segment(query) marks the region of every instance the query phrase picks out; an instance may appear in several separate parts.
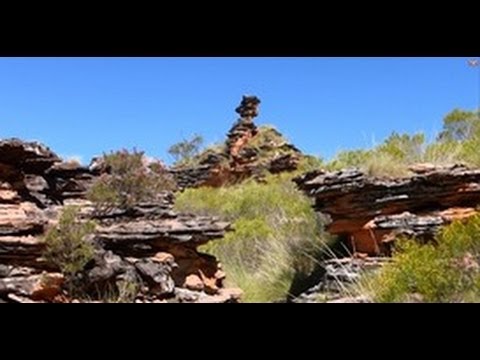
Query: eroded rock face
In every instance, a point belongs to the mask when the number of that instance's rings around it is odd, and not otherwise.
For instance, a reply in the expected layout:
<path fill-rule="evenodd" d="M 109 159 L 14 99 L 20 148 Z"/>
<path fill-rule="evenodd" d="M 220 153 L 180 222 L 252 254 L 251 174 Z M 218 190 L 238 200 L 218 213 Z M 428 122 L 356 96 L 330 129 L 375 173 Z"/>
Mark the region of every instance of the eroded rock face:
<path fill-rule="evenodd" d="M 389 179 L 370 177 L 358 170 L 348 170 L 329 173 L 321 171 L 314 171 L 294 179 L 299 188 L 315 199 L 315 209 L 330 216 L 331 220 L 328 229 L 332 234 L 343 235 L 347 244 L 353 252 L 366 253 L 372 255 L 389 253 L 390 243 L 398 234 L 413 236 L 426 241 L 432 238 L 438 229 L 456 219 L 466 218 L 476 213 L 475 207 L 480 203 L 480 170 L 470 169 L 462 165 L 440 166 L 423 164 L 410 169 L 415 173 L 411 176 L 398 179 Z"/>
<path fill-rule="evenodd" d="M 50 196 L 62 202 L 66 199 L 74 198 L 83 198 L 95 180 L 97 173 L 96 173 L 88 167 L 82 166 L 73 162 L 61 162 L 63 163 L 58 163 L 49 168 L 45 175 L 50 188 Z"/>
<path fill-rule="evenodd" d="M 272 128 L 257 127 L 254 122 L 254 118 L 258 116 L 260 100 L 254 96 L 243 96 L 240 106 L 236 110 L 240 117 L 229 131 L 224 146 L 213 151 L 207 151 L 197 157 L 194 161 L 195 165 L 179 166 L 171 170 L 180 188 L 207 186 L 217 187 L 242 181 L 249 178 L 254 178 L 260 180 L 268 173 L 277 173 L 296 170 L 303 154 L 291 144 L 287 142 L 279 132 Z"/>
<path fill-rule="evenodd" d="M 53 164 L 61 161 L 61 159 L 47 147 L 37 142 L 25 142 L 18 139 L 10 139 L 0 141 L 0 162 L 4 165 L 10 165 L 18 171 L 27 174 L 43 174 L 45 170 L 52 166 Z"/>
<path fill-rule="evenodd" d="M 197 216 L 186 214 L 178 214 L 172 211 L 173 197 L 167 193 L 171 206 L 166 206 L 167 200 L 158 203 L 156 208 L 154 203 L 141 205 L 135 209 L 133 214 L 126 215 L 120 211 L 114 211 L 107 217 L 92 216 L 99 224 L 95 237 L 96 244 L 100 244 L 102 248 L 112 252 L 124 258 L 129 258 L 129 262 L 134 264 L 137 273 L 144 283 L 150 290 L 145 293 L 143 299 L 153 300 L 152 295 L 159 299 L 170 299 L 174 297 L 176 288 L 194 289 L 209 295 L 216 295 L 223 287 L 224 275 L 217 260 L 212 256 L 197 252 L 197 247 L 215 239 L 221 239 L 230 228 L 230 224 L 214 218 Z"/>
<path fill-rule="evenodd" d="M 71 162 L 64 162 L 44 145 L 13 140 L 0 141 L 0 302 L 80 302 L 66 292 L 66 280 L 55 266 L 46 262 L 42 255 L 45 248 L 43 237 L 49 228 L 56 224 L 64 206 L 73 204 L 81 207 L 81 219 L 94 219 L 98 227 L 90 239 L 95 248 L 94 257 L 74 281 L 93 297 L 98 291 L 118 293 L 135 291 L 133 302 L 238 302 L 239 291 L 224 289 L 223 282 L 225 275 L 216 259 L 197 251 L 198 246 L 215 239 L 221 239 L 230 228 L 230 224 L 212 218 L 176 213 L 172 210 L 174 199 L 173 193 L 163 192 L 147 203 L 140 203 L 128 210 L 113 208 L 99 214 L 85 198 L 86 193 L 103 170 L 98 161 L 87 167 Z"/>

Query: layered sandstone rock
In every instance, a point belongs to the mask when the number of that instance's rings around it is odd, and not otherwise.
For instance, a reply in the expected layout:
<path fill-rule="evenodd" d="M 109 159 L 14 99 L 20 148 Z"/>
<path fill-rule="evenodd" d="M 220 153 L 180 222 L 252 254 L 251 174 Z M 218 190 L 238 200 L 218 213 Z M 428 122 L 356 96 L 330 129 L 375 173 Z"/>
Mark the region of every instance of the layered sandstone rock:
<path fill-rule="evenodd" d="M 221 239 L 230 228 L 230 224 L 210 217 L 201 217 L 188 214 L 178 214 L 172 211 L 173 198 L 169 196 L 170 203 L 168 207 L 165 202 L 139 204 L 131 213 L 126 214 L 121 211 L 113 211 L 106 216 L 93 216 L 99 224 L 95 237 L 95 242 L 100 245 L 102 249 L 119 257 L 118 261 L 125 261 L 134 268 L 134 276 L 141 280 L 147 288 L 142 294 L 142 301 L 164 299 L 171 301 L 180 301 L 174 297 L 177 288 L 188 289 L 203 293 L 202 299 L 219 294 L 223 287 L 224 274 L 219 263 L 214 257 L 198 252 L 197 247 L 215 239 Z M 228 299 L 228 301 L 238 301 L 237 297 Z"/>
<path fill-rule="evenodd" d="M 249 178 L 254 178 L 260 180 L 268 173 L 277 173 L 296 170 L 302 157 L 301 152 L 291 144 L 289 144 L 277 130 L 269 127 L 257 127 L 254 122 L 254 118 L 258 116 L 260 100 L 254 96 L 243 96 L 240 106 L 236 110 L 240 117 L 229 131 L 224 145 L 218 148 L 207 150 L 195 158 L 187 165 L 178 166 L 171 170 L 180 188 L 195 187 L 204 185 L 216 187 L 239 182 Z"/>
<path fill-rule="evenodd" d="M 136 302 L 238 302 L 240 294 L 238 290 L 223 288 L 224 275 L 220 265 L 214 257 L 197 252 L 197 247 L 209 241 L 222 238 L 231 225 L 213 218 L 175 213 L 172 209 L 174 197 L 170 192 L 163 193 L 148 203 L 141 203 L 128 210 L 112 208 L 100 215 L 85 198 L 87 191 L 104 169 L 95 162 L 89 167 L 70 162 L 64 162 L 48 148 L 40 144 L 13 139 L 0 141 L 0 302 L 79 302 L 65 291 L 65 278 L 54 265 L 46 262 L 42 256 L 45 246 L 43 238 L 48 229 L 56 224 L 64 206 L 68 204 L 73 204 L 81 207 L 81 218 L 96 220 L 97 229 L 90 239 L 95 248 L 95 255 L 81 275 L 82 287 L 93 296 L 100 290 L 110 291 L 134 284 L 137 288 Z"/>
<path fill-rule="evenodd" d="M 429 241 L 440 227 L 456 219 L 462 219 L 477 213 L 475 209 L 480 202 L 480 170 L 470 169 L 462 165 L 436 166 L 424 164 L 410 168 L 414 175 L 405 178 L 393 179 L 371 177 L 358 170 L 347 170 L 330 173 L 322 171 L 313 171 L 294 179 L 299 188 L 315 199 L 315 209 L 330 216 L 331 222 L 327 227 L 331 233 L 343 236 L 351 251 L 370 254 L 389 254 L 389 243 L 400 233 Z"/>

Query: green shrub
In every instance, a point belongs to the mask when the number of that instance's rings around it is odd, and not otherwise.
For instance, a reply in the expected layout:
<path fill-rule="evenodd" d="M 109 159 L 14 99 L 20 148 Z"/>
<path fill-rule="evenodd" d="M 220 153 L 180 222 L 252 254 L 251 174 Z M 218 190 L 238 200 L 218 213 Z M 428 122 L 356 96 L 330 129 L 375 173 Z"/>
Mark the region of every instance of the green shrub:
<path fill-rule="evenodd" d="M 87 236 L 93 233 L 95 229 L 95 223 L 91 221 L 82 222 L 78 220 L 78 208 L 74 207 L 66 207 L 63 211 L 62 215 L 57 226 L 48 231 L 45 237 L 45 241 L 46 247 L 43 255 L 48 262 L 54 265 L 68 278 L 74 277 L 77 273 L 81 272 L 89 261 L 93 259 L 94 251 L 93 245 L 86 240 Z"/>
<path fill-rule="evenodd" d="M 329 240 L 323 231 L 323 222 L 313 210 L 309 199 L 296 189 L 291 179 L 291 174 L 282 174 L 277 176 L 268 176 L 265 183 L 261 184 L 251 180 L 227 188 L 216 188 L 204 187 L 196 189 L 188 189 L 178 196 L 176 203 L 176 210 L 206 215 L 214 215 L 233 222 L 235 231 L 227 233 L 225 239 L 206 244 L 200 249 L 218 257 L 222 263 L 227 274 L 227 281 L 232 285 L 238 286 L 245 291 L 244 302 L 263 302 L 283 300 L 287 297 L 295 277 L 300 273 L 307 274 L 313 270 L 316 264 L 316 257 L 320 249 Z"/>
<path fill-rule="evenodd" d="M 154 162 L 148 165 L 144 153 L 145 152 L 121 150 L 104 156 L 103 161 L 106 171 L 96 182 L 90 190 L 87 196 L 96 206 L 100 210 L 112 207 L 129 208 L 140 202 L 150 200 L 163 190 L 173 190 L 175 187 L 175 182 L 173 178 L 161 164 Z"/>
<path fill-rule="evenodd" d="M 437 235 L 435 244 L 422 245 L 412 240 L 402 239 L 398 242 L 392 263 L 388 264 L 379 274 L 369 281 L 367 288 L 371 291 L 374 300 L 381 302 L 403 302 L 415 298 L 425 302 L 455 302 L 480 301 L 480 216 L 474 216 L 463 223 L 457 221 L 446 227 Z"/>

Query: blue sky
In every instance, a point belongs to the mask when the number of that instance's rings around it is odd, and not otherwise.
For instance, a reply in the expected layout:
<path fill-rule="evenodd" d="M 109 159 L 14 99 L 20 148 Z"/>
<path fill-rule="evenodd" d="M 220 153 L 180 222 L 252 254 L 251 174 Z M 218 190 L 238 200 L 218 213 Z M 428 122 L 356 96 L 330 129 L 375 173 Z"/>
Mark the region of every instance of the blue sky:
<path fill-rule="evenodd" d="M 80 156 L 87 164 L 92 156 L 115 149 L 137 147 L 150 155 L 171 161 L 166 151 L 170 145 L 194 133 L 203 135 L 207 144 L 222 141 L 237 116 L 234 110 L 243 94 L 255 94 L 262 99 L 258 124 L 273 124 L 304 152 L 329 158 L 339 150 L 370 146 L 379 142 L 393 131 L 411 133 L 422 130 L 430 137 L 440 130 L 443 116 L 455 107 L 474 109 L 480 104 L 479 69 L 468 67 L 466 58 L 0 58 L 0 138 L 15 137 L 44 142 L 63 157 Z"/>

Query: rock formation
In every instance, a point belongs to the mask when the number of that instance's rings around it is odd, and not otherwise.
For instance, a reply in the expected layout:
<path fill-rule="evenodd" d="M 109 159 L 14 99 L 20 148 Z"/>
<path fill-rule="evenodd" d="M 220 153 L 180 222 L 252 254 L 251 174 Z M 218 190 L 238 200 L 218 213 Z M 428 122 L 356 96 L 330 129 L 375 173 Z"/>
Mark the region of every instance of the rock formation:
<path fill-rule="evenodd" d="M 252 177 L 260 180 L 268 173 L 277 173 L 296 170 L 302 157 L 301 152 L 291 144 L 289 144 L 277 130 L 269 127 L 257 127 L 254 122 L 254 118 L 258 116 L 260 100 L 254 96 L 244 96 L 240 105 L 236 110 L 240 117 L 227 134 L 227 139 L 224 145 L 216 149 L 208 149 L 197 157 L 189 164 L 176 166 L 172 171 L 180 188 L 205 186 L 221 186 L 227 184 L 232 184 Z"/>
<path fill-rule="evenodd" d="M 293 300 L 291 302 L 300 303 L 331 302 L 370 302 L 366 297 L 355 298 L 345 297 L 345 289 L 359 281 L 362 276 L 378 271 L 384 265 L 391 260 L 386 257 L 346 257 L 344 258 L 336 258 L 327 260 L 322 263 L 323 273 L 320 278 L 318 284 L 312 287 Z"/>
<path fill-rule="evenodd" d="M 41 256 L 46 246 L 43 237 L 48 229 L 55 225 L 64 206 L 73 203 L 82 207 L 81 216 L 85 219 L 95 219 L 98 227 L 90 240 L 95 246 L 95 258 L 88 263 L 82 276 L 87 289 L 117 288 L 120 283 L 134 283 L 140 286 L 135 302 L 237 302 L 241 293 L 236 289 L 224 289 L 223 282 L 225 275 L 215 258 L 197 251 L 198 246 L 215 239 L 221 239 L 231 225 L 213 218 L 175 213 L 172 209 L 174 198 L 171 193 L 164 193 L 150 203 L 142 203 L 127 211 L 113 208 L 107 213 L 97 214 L 89 202 L 84 199 L 87 191 L 102 170 L 97 166 L 85 167 L 75 163 L 66 163 L 46 147 L 41 144 L 14 139 L 0 141 L 0 302 L 77 302 L 81 300 L 71 298 L 64 290 L 64 276 Z"/>
<path fill-rule="evenodd" d="M 438 229 L 456 219 L 463 219 L 476 213 L 476 207 L 480 202 L 480 170 L 472 170 L 462 165 L 438 166 L 421 164 L 410 168 L 413 174 L 409 177 L 394 179 L 370 177 L 358 170 L 348 170 L 329 173 L 320 170 L 311 172 L 294 179 L 299 188 L 315 200 L 315 210 L 330 216 L 331 222 L 328 226 L 328 232 L 341 236 L 352 253 L 363 253 L 371 255 L 389 255 L 391 242 L 399 235 L 415 236 L 418 240 L 430 241 Z"/>

